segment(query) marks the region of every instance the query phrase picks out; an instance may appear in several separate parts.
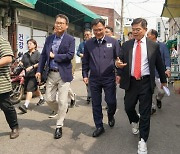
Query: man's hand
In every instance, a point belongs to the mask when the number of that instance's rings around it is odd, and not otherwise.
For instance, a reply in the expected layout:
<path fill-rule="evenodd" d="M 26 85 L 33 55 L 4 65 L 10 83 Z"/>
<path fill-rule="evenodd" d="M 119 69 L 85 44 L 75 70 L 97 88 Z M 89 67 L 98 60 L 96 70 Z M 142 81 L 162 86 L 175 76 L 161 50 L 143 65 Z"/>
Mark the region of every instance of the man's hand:
<path fill-rule="evenodd" d="M 38 71 L 35 75 L 36 78 L 39 84 L 41 83 L 41 73 L 39 72 Z"/>
<path fill-rule="evenodd" d="M 115 66 L 118 68 L 122 68 L 126 66 L 127 64 L 128 63 L 123 63 L 119 58 L 118 56 L 115 62 Z"/>
<path fill-rule="evenodd" d="M 161 89 L 163 89 L 163 86 L 167 87 L 167 83 L 161 83 Z"/>
<path fill-rule="evenodd" d="M 28 72 L 32 70 L 34 68 L 31 66 L 27 68 L 26 67 L 26 72 Z"/>
<path fill-rule="evenodd" d="M 50 58 L 52 58 L 53 60 L 54 56 L 55 56 L 53 52 L 51 50 L 50 54 Z"/>
<path fill-rule="evenodd" d="M 171 71 L 167 69 L 165 72 L 165 73 L 169 79 L 171 76 Z"/>
<path fill-rule="evenodd" d="M 116 84 L 120 84 L 121 77 L 120 76 L 116 76 Z"/>
<path fill-rule="evenodd" d="M 87 84 L 88 84 L 89 81 L 88 78 L 83 78 L 84 83 Z"/>
<path fill-rule="evenodd" d="M 79 54 L 81 58 L 83 58 L 83 54 L 81 53 Z"/>

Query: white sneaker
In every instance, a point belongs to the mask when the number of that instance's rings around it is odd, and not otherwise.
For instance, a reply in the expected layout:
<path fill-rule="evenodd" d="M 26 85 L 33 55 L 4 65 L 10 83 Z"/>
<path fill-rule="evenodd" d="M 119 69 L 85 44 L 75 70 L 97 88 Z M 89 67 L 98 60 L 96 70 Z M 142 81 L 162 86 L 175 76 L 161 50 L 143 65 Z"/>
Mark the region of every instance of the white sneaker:
<path fill-rule="evenodd" d="M 49 118 L 54 118 L 58 115 L 55 111 L 51 111 L 53 112 L 49 115 Z"/>
<path fill-rule="evenodd" d="M 138 143 L 138 154 L 147 154 L 147 145 L 145 141 L 143 141 L 145 140 L 141 138 L 141 139 Z"/>
<path fill-rule="evenodd" d="M 139 133 L 139 122 L 137 123 L 133 122 L 131 123 L 132 127 L 132 132 L 135 136 L 136 135 Z"/>

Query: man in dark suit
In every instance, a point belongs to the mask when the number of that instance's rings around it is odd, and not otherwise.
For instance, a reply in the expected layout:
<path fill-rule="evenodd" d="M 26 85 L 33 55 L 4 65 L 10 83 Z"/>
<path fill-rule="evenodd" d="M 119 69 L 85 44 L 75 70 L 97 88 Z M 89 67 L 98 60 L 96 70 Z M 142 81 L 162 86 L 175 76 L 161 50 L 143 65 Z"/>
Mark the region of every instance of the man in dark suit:
<path fill-rule="evenodd" d="M 150 126 L 150 120 L 152 100 L 152 95 L 154 90 L 155 84 L 155 69 L 156 67 L 160 77 L 161 83 L 161 88 L 166 85 L 166 78 L 165 73 L 164 66 L 162 62 L 159 48 L 158 44 L 146 38 L 145 34 L 147 30 L 147 21 L 141 18 L 133 19 L 132 26 L 132 33 L 134 38 L 124 43 L 120 52 L 120 59 L 116 61 L 116 67 L 122 68 L 118 72 L 120 83 L 121 88 L 125 89 L 125 96 L 124 98 L 125 110 L 128 116 L 129 120 L 132 125 L 132 130 L 133 134 L 138 134 L 140 131 L 140 140 L 138 143 L 138 154 L 147 154 L 147 147 L 146 142 L 148 138 L 149 134 Z M 135 106 L 139 100 L 139 115 L 136 113 Z"/>
<path fill-rule="evenodd" d="M 37 79 L 40 80 L 45 65 L 46 63 L 47 68 L 46 70 L 48 75 L 46 83 L 46 90 L 45 99 L 48 104 L 52 110 L 59 114 L 58 115 L 54 137 L 56 139 L 58 139 L 62 137 L 62 128 L 64 119 L 66 115 L 66 112 L 68 108 L 68 91 L 70 87 L 70 82 L 71 82 L 73 78 L 72 73 L 72 66 L 71 61 L 73 58 L 75 50 L 75 39 L 71 36 L 66 33 L 66 31 L 68 27 L 69 22 L 68 17 L 62 14 L 60 14 L 56 16 L 55 26 L 54 24 L 55 30 L 55 34 L 51 35 L 47 38 L 42 52 L 40 58 L 38 69 L 36 75 Z M 58 96 L 58 100 L 56 103 L 56 96 Z"/>
<path fill-rule="evenodd" d="M 115 63 L 114 63 L 119 53 L 120 47 L 118 41 L 111 37 L 105 36 L 105 20 L 103 19 L 94 19 L 92 22 L 92 27 L 95 37 L 94 37 L 86 42 L 84 50 L 84 56 L 82 60 L 82 70 L 83 80 L 86 84 L 90 83 L 90 87 L 92 100 L 92 104 L 94 121 L 96 126 L 96 130 L 93 133 L 92 137 L 97 137 L 103 133 L 104 133 L 104 129 L 102 119 L 103 121 L 102 107 L 101 102 L 102 104 L 102 89 L 104 90 L 105 96 L 105 100 L 108 106 L 108 123 L 110 127 L 113 127 L 115 123 L 114 115 L 116 110 L 116 94 L 115 71 Z M 90 70 L 90 76 L 87 75 Z"/>

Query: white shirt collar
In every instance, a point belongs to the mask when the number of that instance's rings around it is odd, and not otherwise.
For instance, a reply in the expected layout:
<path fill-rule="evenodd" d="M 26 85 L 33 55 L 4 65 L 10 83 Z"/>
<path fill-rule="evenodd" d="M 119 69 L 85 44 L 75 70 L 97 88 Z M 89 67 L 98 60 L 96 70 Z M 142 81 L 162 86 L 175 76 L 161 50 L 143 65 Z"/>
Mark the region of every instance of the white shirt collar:
<path fill-rule="evenodd" d="M 146 42 L 146 37 L 144 36 L 141 40 L 141 42 Z M 135 40 L 136 44 L 138 41 L 139 40 Z"/>
<path fill-rule="evenodd" d="M 97 39 L 97 42 L 99 40 L 103 41 L 105 37 L 104 35 L 101 39 Z"/>

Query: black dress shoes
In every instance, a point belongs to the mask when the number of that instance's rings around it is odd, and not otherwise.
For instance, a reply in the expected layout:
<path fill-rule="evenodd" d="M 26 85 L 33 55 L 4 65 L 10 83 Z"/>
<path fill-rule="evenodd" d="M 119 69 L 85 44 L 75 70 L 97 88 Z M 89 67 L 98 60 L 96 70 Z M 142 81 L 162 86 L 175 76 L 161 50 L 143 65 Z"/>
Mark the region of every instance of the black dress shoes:
<path fill-rule="evenodd" d="M 110 127 L 113 127 L 115 124 L 115 118 L 113 117 L 111 118 L 109 118 L 108 123 Z"/>
<path fill-rule="evenodd" d="M 19 133 L 18 128 L 14 128 L 14 130 L 13 128 L 10 134 L 10 139 L 14 139 L 18 137 L 19 135 Z"/>
<path fill-rule="evenodd" d="M 151 115 L 153 115 L 156 111 L 155 107 L 154 109 L 153 107 L 151 110 Z"/>
<path fill-rule="evenodd" d="M 92 98 L 88 96 L 86 102 L 87 100 L 87 104 L 90 104 L 91 99 Z"/>
<path fill-rule="evenodd" d="M 97 137 L 101 135 L 101 134 L 105 132 L 104 127 L 100 127 L 98 128 L 94 131 L 92 135 L 93 137 Z"/>
<path fill-rule="evenodd" d="M 157 106 L 160 110 L 162 106 L 162 102 L 157 99 L 156 98 L 157 104 Z"/>
<path fill-rule="evenodd" d="M 54 136 L 54 139 L 58 139 L 62 137 L 62 128 L 56 128 Z"/>

